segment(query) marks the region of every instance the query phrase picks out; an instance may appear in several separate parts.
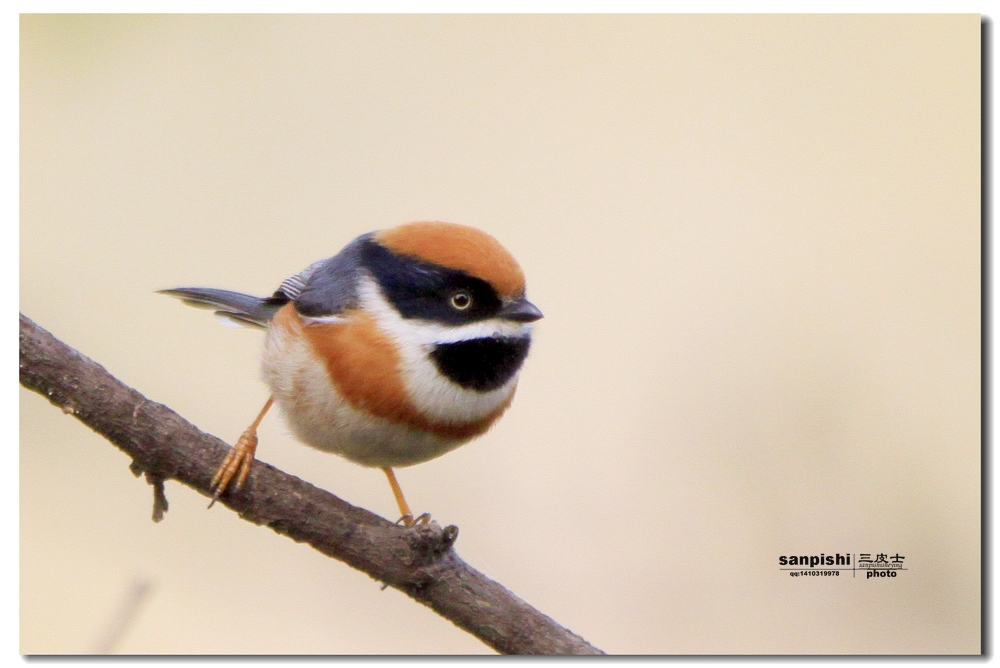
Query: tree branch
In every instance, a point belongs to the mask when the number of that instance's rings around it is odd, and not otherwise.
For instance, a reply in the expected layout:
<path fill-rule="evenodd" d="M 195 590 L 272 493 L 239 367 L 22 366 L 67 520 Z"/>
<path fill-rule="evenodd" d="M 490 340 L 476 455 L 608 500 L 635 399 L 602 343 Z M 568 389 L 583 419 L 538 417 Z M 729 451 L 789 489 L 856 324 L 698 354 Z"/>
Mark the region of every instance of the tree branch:
<path fill-rule="evenodd" d="M 407 529 L 397 525 L 262 462 L 255 462 L 249 477 L 239 492 L 226 495 L 219 501 L 237 512 L 241 517 L 311 546 L 397 589 L 430 608 L 503 654 L 598 654 L 603 653 L 465 563 L 452 549 L 459 530 L 453 526 L 442 528 L 434 524 Z M 172 478 L 210 498 L 210 480 L 230 446 L 219 439 L 199 430 L 167 407 L 149 400 L 108 373 L 104 368 L 61 342 L 22 314 L 20 318 L 20 384 L 47 397 L 53 403 L 111 441 L 133 459 L 133 472 L 144 472 L 155 487 Z M 165 510 L 165 499 L 160 500 L 154 512 Z"/>

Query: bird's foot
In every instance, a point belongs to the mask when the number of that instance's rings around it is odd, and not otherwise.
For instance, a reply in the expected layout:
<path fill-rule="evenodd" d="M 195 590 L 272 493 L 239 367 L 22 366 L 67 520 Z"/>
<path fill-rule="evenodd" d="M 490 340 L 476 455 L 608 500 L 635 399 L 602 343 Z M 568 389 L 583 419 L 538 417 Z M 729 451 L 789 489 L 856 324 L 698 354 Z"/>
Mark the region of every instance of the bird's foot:
<path fill-rule="evenodd" d="M 248 476 L 254 458 L 258 440 L 255 429 L 251 428 L 245 431 L 234 446 L 230 450 L 212 479 L 211 485 L 213 496 L 209 508 L 229 489 L 235 491 L 241 488 Z"/>
<path fill-rule="evenodd" d="M 410 527 L 429 524 L 431 520 L 431 515 L 428 513 L 423 513 L 415 519 L 413 518 L 412 514 L 407 513 L 400 518 L 396 523 L 398 525 L 400 524 L 408 528 Z"/>

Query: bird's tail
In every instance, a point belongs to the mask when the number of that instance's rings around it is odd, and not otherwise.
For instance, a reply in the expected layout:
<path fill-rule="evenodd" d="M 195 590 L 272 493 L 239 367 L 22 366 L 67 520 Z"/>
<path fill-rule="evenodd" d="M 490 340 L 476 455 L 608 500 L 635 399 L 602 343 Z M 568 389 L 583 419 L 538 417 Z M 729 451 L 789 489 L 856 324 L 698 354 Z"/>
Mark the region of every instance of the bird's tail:
<path fill-rule="evenodd" d="M 226 290 L 203 288 L 176 288 L 158 291 L 159 294 L 164 294 L 179 298 L 185 303 L 193 307 L 215 309 L 216 315 L 241 325 L 265 328 L 276 312 L 288 301 L 287 297 L 281 296 L 262 298 Z"/>

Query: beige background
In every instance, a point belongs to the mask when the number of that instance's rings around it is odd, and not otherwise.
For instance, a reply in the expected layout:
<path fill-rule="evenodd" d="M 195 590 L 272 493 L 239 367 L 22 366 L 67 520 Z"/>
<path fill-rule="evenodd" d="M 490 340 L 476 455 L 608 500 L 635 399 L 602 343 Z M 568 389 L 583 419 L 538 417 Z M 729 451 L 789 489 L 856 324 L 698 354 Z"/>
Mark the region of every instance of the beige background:
<path fill-rule="evenodd" d="M 267 398 L 258 376 L 259 332 L 223 329 L 213 317 L 152 292 L 192 284 L 267 294 L 283 279 L 367 231 L 421 218 L 463 222 L 491 231 L 518 257 L 529 279 L 529 295 L 544 311 L 513 409 L 488 436 L 438 460 L 399 472 L 411 504 L 461 528 L 457 549 L 464 558 L 594 644 L 614 653 L 978 653 L 980 628 L 980 421 L 979 16 L 957 16 L 25 16 L 21 23 L 21 310 L 121 378 L 219 437 L 234 440 Z M 488 648 L 421 606 L 309 548 L 247 523 L 173 482 L 166 486 L 171 508 L 163 524 L 150 523 L 151 489 L 129 473 L 127 457 L 37 396 L 21 391 L 21 652 L 90 652 L 134 582 L 151 581 L 151 594 L 117 649 L 129 653 L 478 653 Z M 262 428 L 261 458 L 386 517 L 396 513 L 383 475 L 298 445 L 274 416 Z M 909 570 L 896 579 L 791 578 L 777 569 L 779 555 L 839 552 L 903 554 Z"/>

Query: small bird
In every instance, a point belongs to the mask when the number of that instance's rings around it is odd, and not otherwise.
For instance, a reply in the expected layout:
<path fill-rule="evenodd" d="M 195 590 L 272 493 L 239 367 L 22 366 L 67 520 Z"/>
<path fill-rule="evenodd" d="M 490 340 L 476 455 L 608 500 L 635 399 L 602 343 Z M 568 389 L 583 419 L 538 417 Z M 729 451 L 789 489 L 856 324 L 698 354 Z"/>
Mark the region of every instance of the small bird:
<path fill-rule="evenodd" d="M 159 291 L 195 306 L 216 309 L 216 314 L 239 324 L 267 329 L 261 369 L 272 396 L 221 464 L 213 480 L 213 504 L 228 488 L 239 489 L 247 478 L 258 444 L 257 427 L 276 401 L 296 437 L 308 445 L 385 472 L 406 526 L 430 519 L 426 513 L 415 520 L 392 469 L 431 460 L 486 432 L 510 405 L 531 340 L 532 323 L 543 317 L 541 311 L 526 299 L 524 274 L 512 255 L 493 237 L 473 227 L 443 222 L 417 222 L 361 235 L 334 256 L 314 263 L 300 273 L 285 280 L 271 297 L 262 298 L 219 289 L 181 288 Z"/>

